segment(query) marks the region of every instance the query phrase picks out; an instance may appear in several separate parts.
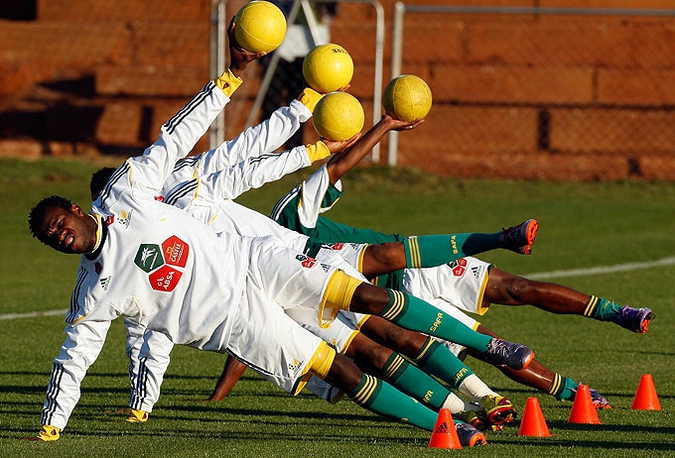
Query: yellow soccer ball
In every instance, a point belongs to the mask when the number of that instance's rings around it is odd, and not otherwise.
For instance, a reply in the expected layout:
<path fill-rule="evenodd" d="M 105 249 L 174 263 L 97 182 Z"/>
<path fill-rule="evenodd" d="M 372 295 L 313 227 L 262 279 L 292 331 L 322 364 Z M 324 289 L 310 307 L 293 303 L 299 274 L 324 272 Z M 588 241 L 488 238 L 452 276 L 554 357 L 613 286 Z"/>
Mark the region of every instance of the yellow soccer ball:
<path fill-rule="evenodd" d="M 277 6 L 270 2 L 262 0 L 254 0 L 243 6 L 237 13 L 234 20 L 235 24 L 234 35 L 237 42 L 243 49 L 254 53 L 261 52 L 270 52 L 277 48 L 283 41 L 286 33 L 287 24 L 286 19 L 283 13 Z"/>
<path fill-rule="evenodd" d="M 314 127 L 320 136 L 328 140 L 339 141 L 343 141 L 352 137 L 361 131 L 363 127 L 365 118 L 363 107 L 356 97 L 346 92 L 332 92 L 327 94 L 317 103 L 313 116 Z"/>
<path fill-rule="evenodd" d="M 335 91 L 346 86 L 351 82 L 354 71 L 354 66 L 353 61 L 349 53 L 340 45 L 330 43 L 323 45 L 319 45 L 309 52 L 303 61 L 303 75 L 308 85 L 313 89 L 321 93 L 327 93 Z"/>
<path fill-rule="evenodd" d="M 427 116 L 432 106 L 432 94 L 430 88 L 424 80 L 414 75 L 401 75 L 392 79 L 388 84 L 385 89 L 382 102 L 386 113 L 395 118 L 403 121 L 410 122 Z"/>

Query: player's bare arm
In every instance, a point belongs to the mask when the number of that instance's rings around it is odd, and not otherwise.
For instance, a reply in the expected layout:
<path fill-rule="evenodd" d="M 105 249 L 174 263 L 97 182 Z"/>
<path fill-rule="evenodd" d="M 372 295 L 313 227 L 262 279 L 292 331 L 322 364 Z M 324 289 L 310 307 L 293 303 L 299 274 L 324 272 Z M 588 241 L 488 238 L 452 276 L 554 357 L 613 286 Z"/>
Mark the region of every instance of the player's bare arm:
<path fill-rule="evenodd" d="M 354 167 L 371 152 L 374 147 L 380 142 L 384 135 L 391 131 L 398 131 L 411 130 L 423 123 L 425 119 L 419 119 L 412 122 L 401 121 L 393 118 L 389 114 L 384 114 L 378 123 L 376 124 L 355 142 L 350 149 L 340 154 L 333 155 L 329 161 L 327 167 L 328 174 L 332 183 L 336 183 L 342 176 Z"/>

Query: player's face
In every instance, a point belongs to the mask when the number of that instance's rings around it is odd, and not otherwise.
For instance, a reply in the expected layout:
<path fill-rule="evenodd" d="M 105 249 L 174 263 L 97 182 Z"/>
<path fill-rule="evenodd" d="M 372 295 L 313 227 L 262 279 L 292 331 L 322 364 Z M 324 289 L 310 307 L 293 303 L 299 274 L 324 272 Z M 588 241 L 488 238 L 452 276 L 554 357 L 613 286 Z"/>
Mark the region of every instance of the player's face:
<path fill-rule="evenodd" d="M 53 207 L 49 208 L 45 211 L 41 229 L 42 235 L 41 240 L 46 244 L 58 251 L 69 254 L 84 253 L 91 251 L 95 243 L 96 237 L 96 230 L 94 221 L 87 215 L 83 211 L 79 206 L 73 205 L 70 209 L 66 209 L 59 207 Z"/>

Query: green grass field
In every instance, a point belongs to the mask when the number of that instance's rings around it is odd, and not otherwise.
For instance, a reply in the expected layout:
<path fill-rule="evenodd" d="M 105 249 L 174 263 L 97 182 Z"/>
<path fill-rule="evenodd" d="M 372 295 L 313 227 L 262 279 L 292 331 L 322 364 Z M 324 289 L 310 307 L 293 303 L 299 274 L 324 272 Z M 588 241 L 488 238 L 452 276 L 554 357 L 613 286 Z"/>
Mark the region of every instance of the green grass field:
<path fill-rule="evenodd" d="M 0 457 L 121 456 L 240 456 L 402 457 L 462 455 L 479 457 L 530 456 L 552 457 L 675 456 L 675 379 L 673 375 L 675 320 L 675 266 L 669 261 L 675 254 L 675 188 L 672 184 L 618 183 L 565 184 L 446 180 L 409 170 L 359 169 L 346 178 L 346 195 L 331 213 L 336 220 L 391 232 L 410 234 L 477 231 L 492 232 L 534 216 L 542 225 L 532 256 L 524 257 L 508 252 L 489 253 L 482 257 L 505 270 L 522 275 L 626 265 L 627 269 L 604 269 L 588 274 L 562 274 L 550 280 L 636 306 L 649 305 L 659 316 L 646 335 L 633 334 L 614 325 L 574 316 L 551 315 L 531 307 L 495 307 L 481 320 L 507 339 L 528 343 L 547 366 L 601 391 L 614 407 L 599 413 L 602 425 L 572 425 L 568 421 L 571 405 L 512 382 L 492 367 L 471 359 L 466 362 L 493 388 L 509 397 L 522 410 L 528 397 L 537 396 L 553 437 L 546 438 L 518 437 L 518 421 L 499 433 L 488 433 L 489 447 L 454 450 L 427 449 L 430 433 L 378 417 L 345 400 L 333 406 L 303 393 L 295 399 L 249 371 L 223 403 L 196 402 L 209 396 L 224 363 L 224 356 L 182 347 L 175 348 L 159 402 L 147 424 L 127 424 L 118 409 L 125 408 L 129 397 L 123 323 L 114 323 L 102 353 L 85 378 L 80 401 L 61 440 L 54 443 L 25 442 L 18 439 L 36 434 L 52 361 L 63 340 L 64 314 L 13 318 L 7 315 L 66 310 L 79 259 L 58 254 L 31 238 L 26 223 L 28 210 L 42 197 L 54 193 L 66 195 L 86 207 L 88 175 L 101 165 L 81 161 L 47 160 L 31 163 L 2 159 L 0 177 L 1 218 L 0 223 L 0 343 L 3 353 L 0 365 Z M 266 213 L 288 188 L 311 171 L 305 171 L 242 197 L 241 201 Z M 641 374 L 652 374 L 661 403 L 662 411 L 633 411 L 631 405 Z M 666 258 L 664 265 L 651 264 Z"/>

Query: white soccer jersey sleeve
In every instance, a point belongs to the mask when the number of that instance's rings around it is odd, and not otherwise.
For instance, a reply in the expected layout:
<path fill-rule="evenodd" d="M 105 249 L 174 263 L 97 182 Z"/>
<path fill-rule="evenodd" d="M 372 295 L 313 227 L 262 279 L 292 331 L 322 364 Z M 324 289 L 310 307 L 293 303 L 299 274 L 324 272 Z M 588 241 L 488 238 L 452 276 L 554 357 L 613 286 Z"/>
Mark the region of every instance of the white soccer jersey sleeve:
<path fill-rule="evenodd" d="M 296 209 L 300 224 L 306 228 L 315 228 L 320 214 L 324 213 L 330 210 L 333 206 L 339 200 L 339 196 L 342 192 L 342 184 L 341 179 L 331 186 L 330 177 L 327 170 L 327 165 L 325 164 L 275 204 L 271 217 L 276 221 L 280 220 L 280 215 L 286 206 L 296 204 L 298 209 Z M 333 195 L 329 192 L 332 188 L 337 194 Z"/>
<path fill-rule="evenodd" d="M 276 150 L 282 145 L 300 128 L 301 124 L 310 119 L 312 114 L 308 108 L 297 100 L 293 100 L 289 106 L 277 109 L 270 118 L 255 126 L 248 128 L 234 139 L 225 142 L 214 149 L 185 159 L 176 165 L 172 175 L 164 185 L 167 190 L 186 180 L 220 171 L 236 165 L 247 159 L 269 154 Z"/>
<path fill-rule="evenodd" d="M 152 412 L 153 407 L 159 398 L 161 385 L 170 361 L 170 354 L 174 346 L 170 339 L 164 334 L 148 329 L 125 318 L 125 325 L 127 329 L 127 354 L 129 358 L 129 374 L 131 387 L 129 405 L 131 409 L 142 410 L 148 412 Z"/>
<path fill-rule="evenodd" d="M 59 354 L 54 360 L 46 397 L 42 412 L 41 424 L 53 426 L 64 429 L 72 412 L 80 397 L 80 385 L 89 367 L 97 358 L 103 346 L 111 321 L 94 321 L 75 325 L 70 325 L 65 328 L 66 338 Z"/>
<path fill-rule="evenodd" d="M 254 158 L 250 158 L 238 164 L 213 173 L 196 177 L 179 183 L 171 188 L 165 187 L 162 192 L 165 203 L 185 208 L 192 201 L 199 198 L 210 200 L 215 203 L 227 199 L 234 199 L 250 189 L 258 188 L 267 183 L 275 181 L 290 173 L 311 165 L 305 146 L 300 146 L 287 151 L 262 155 Z"/>
<path fill-rule="evenodd" d="M 126 161 L 132 172 L 128 174 L 129 178 L 128 187 L 150 195 L 159 195 L 166 182 L 174 170 L 176 162 L 186 156 L 194 147 L 196 143 L 205 133 L 208 128 L 229 100 L 221 90 L 210 81 L 179 113 L 162 126 L 159 139 L 145 151 L 143 155 L 131 158 Z M 104 197 L 110 194 L 110 184 L 114 182 L 114 175 L 103 190 Z"/>

